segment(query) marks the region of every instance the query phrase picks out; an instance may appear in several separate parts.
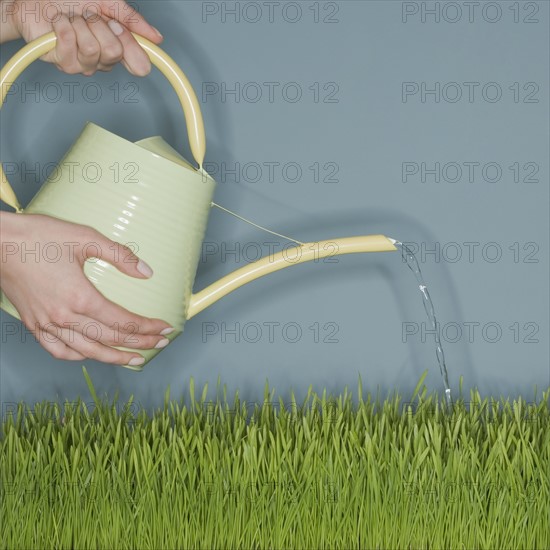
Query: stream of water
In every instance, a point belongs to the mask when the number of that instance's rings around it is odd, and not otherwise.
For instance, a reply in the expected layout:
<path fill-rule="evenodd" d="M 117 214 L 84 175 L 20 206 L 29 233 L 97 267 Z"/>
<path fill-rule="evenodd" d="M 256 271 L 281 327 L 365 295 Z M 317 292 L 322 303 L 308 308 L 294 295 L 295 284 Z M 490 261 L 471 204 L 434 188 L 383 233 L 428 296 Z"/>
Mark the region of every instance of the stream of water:
<path fill-rule="evenodd" d="M 439 334 L 439 329 L 432 300 L 425 282 L 417 259 L 411 249 L 401 242 L 394 239 L 389 239 L 397 248 L 401 250 L 403 260 L 408 266 L 413 273 L 417 281 L 419 289 L 422 295 L 423 304 L 430 324 L 435 336 L 436 351 L 436 355 L 445 391 L 445 400 L 448 407 L 452 407 L 452 397 L 448 379 L 448 374 L 445 361 L 445 358 Z M 212 202 L 212 206 L 216 207 L 237 218 L 265 232 L 281 237 L 294 242 L 299 245 L 303 245 L 304 243 L 273 231 L 257 224 L 218 204 Z"/>
<path fill-rule="evenodd" d="M 417 281 L 422 297 L 423 304 L 431 327 L 434 331 L 436 348 L 436 355 L 444 387 L 446 403 L 450 407 L 452 407 L 452 399 L 444 353 L 439 334 L 439 328 L 433 303 L 417 259 L 411 249 L 401 242 L 391 239 L 395 246 L 401 250 L 403 260 L 413 273 Z"/>

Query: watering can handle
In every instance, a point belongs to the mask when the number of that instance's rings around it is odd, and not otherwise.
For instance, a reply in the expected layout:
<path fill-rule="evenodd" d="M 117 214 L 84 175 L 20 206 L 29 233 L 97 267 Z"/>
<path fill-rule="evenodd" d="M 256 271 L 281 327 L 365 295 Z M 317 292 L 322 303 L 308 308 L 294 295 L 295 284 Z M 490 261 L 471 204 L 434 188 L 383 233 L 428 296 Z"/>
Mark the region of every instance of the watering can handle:
<path fill-rule="evenodd" d="M 148 55 L 151 61 L 166 77 L 175 89 L 183 108 L 187 126 L 191 150 L 194 158 L 201 168 L 204 160 L 206 144 L 204 125 L 200 106 L 196 95 L 188 79 L 172 58 L 152 42 L 139 35 L 132 33 L 136 40 Z M 4 103 L 11 85 L 30 64 L 54 48 L 57 40 L 55 33 L 51 32 L 30 42 L 12 57 L 0 71 L 1 107 Z M 18 212 L 23 211 L 14 192 L 5 175 L 3 168 L 0 163 L 0 200 L 11 206 Z"/>

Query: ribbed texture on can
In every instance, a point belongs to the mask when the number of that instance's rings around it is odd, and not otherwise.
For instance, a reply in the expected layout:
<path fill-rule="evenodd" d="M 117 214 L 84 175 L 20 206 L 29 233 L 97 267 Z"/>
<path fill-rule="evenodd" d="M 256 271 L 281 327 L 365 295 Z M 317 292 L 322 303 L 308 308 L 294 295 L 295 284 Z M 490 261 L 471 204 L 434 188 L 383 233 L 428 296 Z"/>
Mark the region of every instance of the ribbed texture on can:
<path fill-rule="evenodd" d="M 44 214 L 75 223 L 92 227 L 113 241 L 130 246 L 154 271 L 154 276 L 147 280 L 137 279 L 119 272 L 106 258 L 113 258 L 114 250 L 103 250 L 107 261 L 87 261 L 85 267 L 85 274 L 104 296 L 128 310 L 147 317 L 161 318 L 182 332 L 198 264 L 216 182 L 179 164 L 163 158 L 88 122 L 78 139 L 25 210 L 23 214 Z M 94 247 L 91 243 L 89 249 L 93 255 Z"/>

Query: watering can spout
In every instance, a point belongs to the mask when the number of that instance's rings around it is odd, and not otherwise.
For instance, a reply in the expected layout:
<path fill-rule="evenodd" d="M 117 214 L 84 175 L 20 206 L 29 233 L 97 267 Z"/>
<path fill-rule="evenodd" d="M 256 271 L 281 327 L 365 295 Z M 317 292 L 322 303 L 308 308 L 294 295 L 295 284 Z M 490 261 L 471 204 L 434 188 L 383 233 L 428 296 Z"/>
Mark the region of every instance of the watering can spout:
<path fill-rule="evenodd" d="M 266 275 L 297 264 L 345 254 L 393 251 L 397 250 L 394 240 L 382 235 L 369 235 L 343 238 L 306 243 L 263 258 L 239 269 L 227 275 L 191 297 L 186 318 L 190 319 L 225 296 L 244 285 Z"/>

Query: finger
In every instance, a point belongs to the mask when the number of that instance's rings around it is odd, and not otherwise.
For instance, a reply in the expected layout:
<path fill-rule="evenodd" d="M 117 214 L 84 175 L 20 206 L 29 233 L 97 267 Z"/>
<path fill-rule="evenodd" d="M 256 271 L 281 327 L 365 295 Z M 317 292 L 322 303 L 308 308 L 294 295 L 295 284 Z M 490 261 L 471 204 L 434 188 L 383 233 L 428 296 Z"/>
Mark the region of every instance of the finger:
<path fill-rule="evenodd" d="M 42 347 L 48 351 L 53 357 L 62 360 L 74 361 L 87 359 L 84 355 L 73 349 L 56 336 L 49 332 L 37 327 L 38 328 L 31 330 Z"/>
<path fill-rule="evenodd" d="M 75 312 L 96 320 L 110 327 L 116 324 L 120 326 L 130 322 L 137 326 L 137 333 L 149 335 L 169 334 L 165 330 L 173 328 L 167 323 L 159 319 L 153 319 L 132 313 L 124 308 L 107 299 L 89 281 L 89 289 L 86 295 L 81 294 L 81 303 L 74 308 Z M 88 243 L 94 243 L 95 246 L 86 246 L 82 248 L 84 258 L 97 258 L 105 261 L 113 265 L 120 271 L 130 276 L 142 279 L 149 279 L 153 274 L 151 267 L 138 257 L 126 246 L 109 239 L 93 229 L 90 234 Z"/>
<path fill-rule="evenodd" d="M 100 46 L 100 55 L 98 61 L 99 68 L 105 71 L 107 67 L 111 67 L 121 61 L 123 56 L 123 47 L 121 42 L 102 18 L 90 16 L 87 20 L 89 29 Z"/>
<path fill-rule="evenodd" d="M 68 346 L 58 338 L 42 328 L 33 315 L 31 315 L 22 308 L 21 320 L 30 333 L 34 336 L 35 340 L 55 358 L 65 360 L 81 360 L 86 358 L 69 346 Z M 34 318 L 34 322 L 30 320 Z"/>
<path fill-rule="evenodd" d="M 113 241 L 93 229 L 86 244 L 82 247 L 84 259 L 93 258 L 97 258 L 109 263 L 123 273 L 136 278 L 144 279 L 148 279 L 153 276 L 153 270 L 146 262 L 142 260 L 127 246 L 117 242 Z"/>
<path fill-rule="evenodd" d="M 67 328 L 83 334 L 86 339 L 96 341 L 104 345 L 112 347 L 122 347 L 147 350 L 152 349 L 161 349 L 165 347 L 169 344 L 169 340 L 160 334 L 145 335 L 138 332 L 139 328 L 138 325 L 131 323 L 117 324 L 109 326 L 85 316 L 79 315 L 72 315 L 72 322 L 59 325 L 59 328 Z"/>
<path fill-rule="evenodd" d="M 97 294 L 97 299 L 89 300 L 85 311 L 76 311 L 84 316 L 94 319 L 108 327 L 112 327 L 126 334 L 133 334 L 159 336 L 160 335 L 164 336 L 171 333 L 174 329 L 167 323 L 160 319 L 154 319 L 135 314 L 107 299 L 96 290 Z"/>
<path fill-rule="evenodd" d="M 151 70 L 151 63 L 147 54 L 134 38 L 129 30 L 114 20 L 109 20 L 108 25 L 112 32 L 117 36 L 123 47 L 123 57 L 124 65 L 130 73 L 139 76 L 146 76 Z"/>
<path fill-rule="evenodd" d="M 58 19 L 53 22 L 53 29 L 57 38 L 56 46 L 51 55 L 44 56 L 44 59 L 55 63 L 59 69 L 69 74 L 75 74 L 80 72 L 80 67 L 77 56 L 77 42 L 75 30 L 69 20 L 65 15 L 60 15 Z"/>
<path fill-rule="evenodd" d="M 56 342 L 55 344 L 49 344 L 58 346 L 57 341 L 80 355 L 81 357 L 91 359 L 110 364 L 138 366 L 144 363 L 145 359 L 140 354 L 119 350 L 102 344 L 80 333 L 68 328 L 54 327 L 50 323 L 45 330 L 40 329 L 47 341 L 49 334 L 49 340 Z"/>
<path fill-rule="evenodd" d="M 145 18 L 123 0 L 104 0 L 101 5 L 102 13 L 107 17 L 115 20 L 119 22 L 132 32 L 134 32 L 158 44 L 162 43 L 163 37 L 159 31 L 145 20 Z"/>
<path fill-rule="evenodd" d="M 73 28 L 75 32 L 78 49 L 77 54 L 78 61 L 81 67 L 81 72 L 88 76 L 92 74 L 97 70 L 97 66 L 100 59 L 101 47 L 99 42 L 83 17 L 75 16 L 72 21 Z"/>
<path fill-rule="evenodd" d="M 103 72 L 110 72 L 113 70 L 114 66 L 107 66 L 100 64 L 99 63 L 97 70 Z"/>

